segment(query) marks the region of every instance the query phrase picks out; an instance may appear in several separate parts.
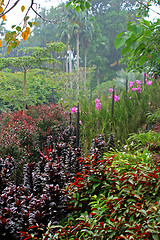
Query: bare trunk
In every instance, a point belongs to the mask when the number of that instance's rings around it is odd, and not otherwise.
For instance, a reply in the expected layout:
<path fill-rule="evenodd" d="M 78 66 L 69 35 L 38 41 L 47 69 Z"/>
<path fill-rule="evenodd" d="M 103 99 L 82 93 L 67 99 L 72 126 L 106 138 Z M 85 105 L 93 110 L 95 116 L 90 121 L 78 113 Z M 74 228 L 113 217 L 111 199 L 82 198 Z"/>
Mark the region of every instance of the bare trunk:
<path fill-rule="evenodd" d="M 87 48 L 85 48 L 85 67 L 84 72 L 85 70 L 84 75 L 85 73 L 84 78 L 84 91 L 86 91 L 86 75 L 87 61 Z"/>
<path fill-rule="evenodd" d="M 72 70 L 72 51 L 70 47 L 69 49 L 69 71 L 71 74 Z M 70 75 L 70 85 L 71 89 L 73 89 L 73 85 L 72 78 Z"/>
<path fill-rule="evenodd" d="M 23 92 L 23 110 L 27 109 L 26 108 L 26 104 L 25 97 L 26 93 L 25 95 L 26 91 L 26 74 L 27 70 L 25 68 L 24 70 L 24 79 Z"/>
<path fill-rule="evenodd" d="M 77 30 L 77 95 L 79 95 L 79 30 Z"/>
<path fill-rule="evenodd" d="M 97 85 L 101 84 L 100 83 L 100 69 L 98 67 L 97 74 Z"/>
<path fill-rule="evenodd" d="M 68 73 L 68 54 L 66 52 L 66 73 Z"/>

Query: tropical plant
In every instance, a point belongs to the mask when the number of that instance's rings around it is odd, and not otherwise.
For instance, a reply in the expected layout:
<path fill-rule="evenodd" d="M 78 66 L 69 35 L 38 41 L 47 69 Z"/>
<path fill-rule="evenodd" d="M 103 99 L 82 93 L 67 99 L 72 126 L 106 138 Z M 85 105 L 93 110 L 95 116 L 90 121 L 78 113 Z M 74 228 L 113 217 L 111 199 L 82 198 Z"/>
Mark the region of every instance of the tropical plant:
<path fill-rule="evenodd" d="M 36 48 L 20 49 L 26 54 L 23 56 L 21 56 L 13 58 L 1 58 L 0 61 L 0 69 L 4 69 L 10 67 L 11 67 L 14 69 L 18 69 L 22 70 L 24 75 L 23 88 L 23 109 L 25 109 L 26 105 L 26 90 L 27 76 L 27 72 L 29 69 L 38 68 L 44 68 L 43 64 L 46 62 L 52 63 L 53 62 L 58 62 L 57 60 L 52 58 L 52 56 L 48 53 L 51 51 L 62 51 L 65 47 L 63 43 L 51 43 L 44 48 L 34 47 Z M 31 54 L 27 54 L 31 52 Z"/>

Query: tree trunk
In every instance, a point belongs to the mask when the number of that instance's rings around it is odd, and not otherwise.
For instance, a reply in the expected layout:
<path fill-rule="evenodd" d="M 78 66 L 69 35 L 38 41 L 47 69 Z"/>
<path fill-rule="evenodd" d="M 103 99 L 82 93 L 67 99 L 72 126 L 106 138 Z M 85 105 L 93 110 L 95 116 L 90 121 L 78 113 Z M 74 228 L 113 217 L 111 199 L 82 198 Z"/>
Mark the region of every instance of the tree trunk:
<path fill-rule="evenodd" d="M 79 95 L 79 30 L 77 30 L 77 95 Z"/>
<path fill-rule="evenodd" d="M 84 72 L 85 70 L 84 75 L 84 91 L 86 91 L 86 75 L 87 61 L 87 48 L 85 48 L 85 67 Z"/>
<path fill-rule="evenodd" d="M 66 73 L 68 73 L 68 53 L 66 53 Z"/>
<path fill-rule="evenodd" d="M 24 69 L 24 79 L 23 92 L 23 110 L 27 109 L 26 108 L 25 94 L 26 90 L 26 75 L 27 71 L 28 70 Z"/>
<path fill-rule="evenodd" d="M 100 82 L 100 70 L 98 66 L 97 75 L 97 86 L 99 86 Z"/>
<path fill-rule="evenodd" d="M 72 70 L 72 51 L 70 47 L 69 49 L 69 71 L 71 74 Z M 73 89 L 73 85 L 72 78 L 73 77 L 69 76 L 70 80 L 70 88 Z"/>

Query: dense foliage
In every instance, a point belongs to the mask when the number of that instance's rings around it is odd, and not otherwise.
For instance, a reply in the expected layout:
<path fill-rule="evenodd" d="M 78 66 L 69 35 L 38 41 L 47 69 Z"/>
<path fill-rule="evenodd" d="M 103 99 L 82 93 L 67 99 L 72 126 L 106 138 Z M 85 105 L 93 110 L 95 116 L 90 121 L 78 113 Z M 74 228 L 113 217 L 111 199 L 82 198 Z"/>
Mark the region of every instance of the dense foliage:
<path fill-rule="evenodd" d="M 65 125 L 68 118 L 62 107 L 58 105 L 44 105 L 42 106 L 38 106 L 32 107 L 25 112 L 21 111 L 13 112 L 5 112 L 1 114 L 0 121 L 0 139 L 1 147 L 0 149 L 1 157 L 10 156 L 16 159 L 18 166 L 29 161 L 36 161 L 36 159 L 39 155 L 39 150 L 41 150 L 49 144 L 49 138 L 55 139 L 60 133 Z M 21 161 L 21 164 L 18 162 Z"/>

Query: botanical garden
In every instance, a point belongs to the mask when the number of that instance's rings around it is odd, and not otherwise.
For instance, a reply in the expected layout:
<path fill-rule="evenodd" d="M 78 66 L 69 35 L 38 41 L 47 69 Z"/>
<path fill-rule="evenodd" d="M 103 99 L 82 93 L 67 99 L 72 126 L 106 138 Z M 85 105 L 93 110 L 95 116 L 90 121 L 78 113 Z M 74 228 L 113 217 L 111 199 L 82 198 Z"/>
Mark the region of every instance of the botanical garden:
<path fill-rule="evenodd" d="M 0 159 L 0 240 L 25 240 L 29 239 L 48 240 L 116 240 L 120 239 L 131 240 L 160 240 L 160 30 L 160 4 L 159 0 L 148 1 L 144 0 L 79 0 L 61 1 L 55 6 L 56 0 L 39 1 L 31 0 L 29 5 L 21 0 L 0 0 L 0 16 L 1 20 L 0 31 Z M 22 20 L 15 23 L 13 18 L 9 19 L 10 14 L 15 10 L 22 15 Z"/>

